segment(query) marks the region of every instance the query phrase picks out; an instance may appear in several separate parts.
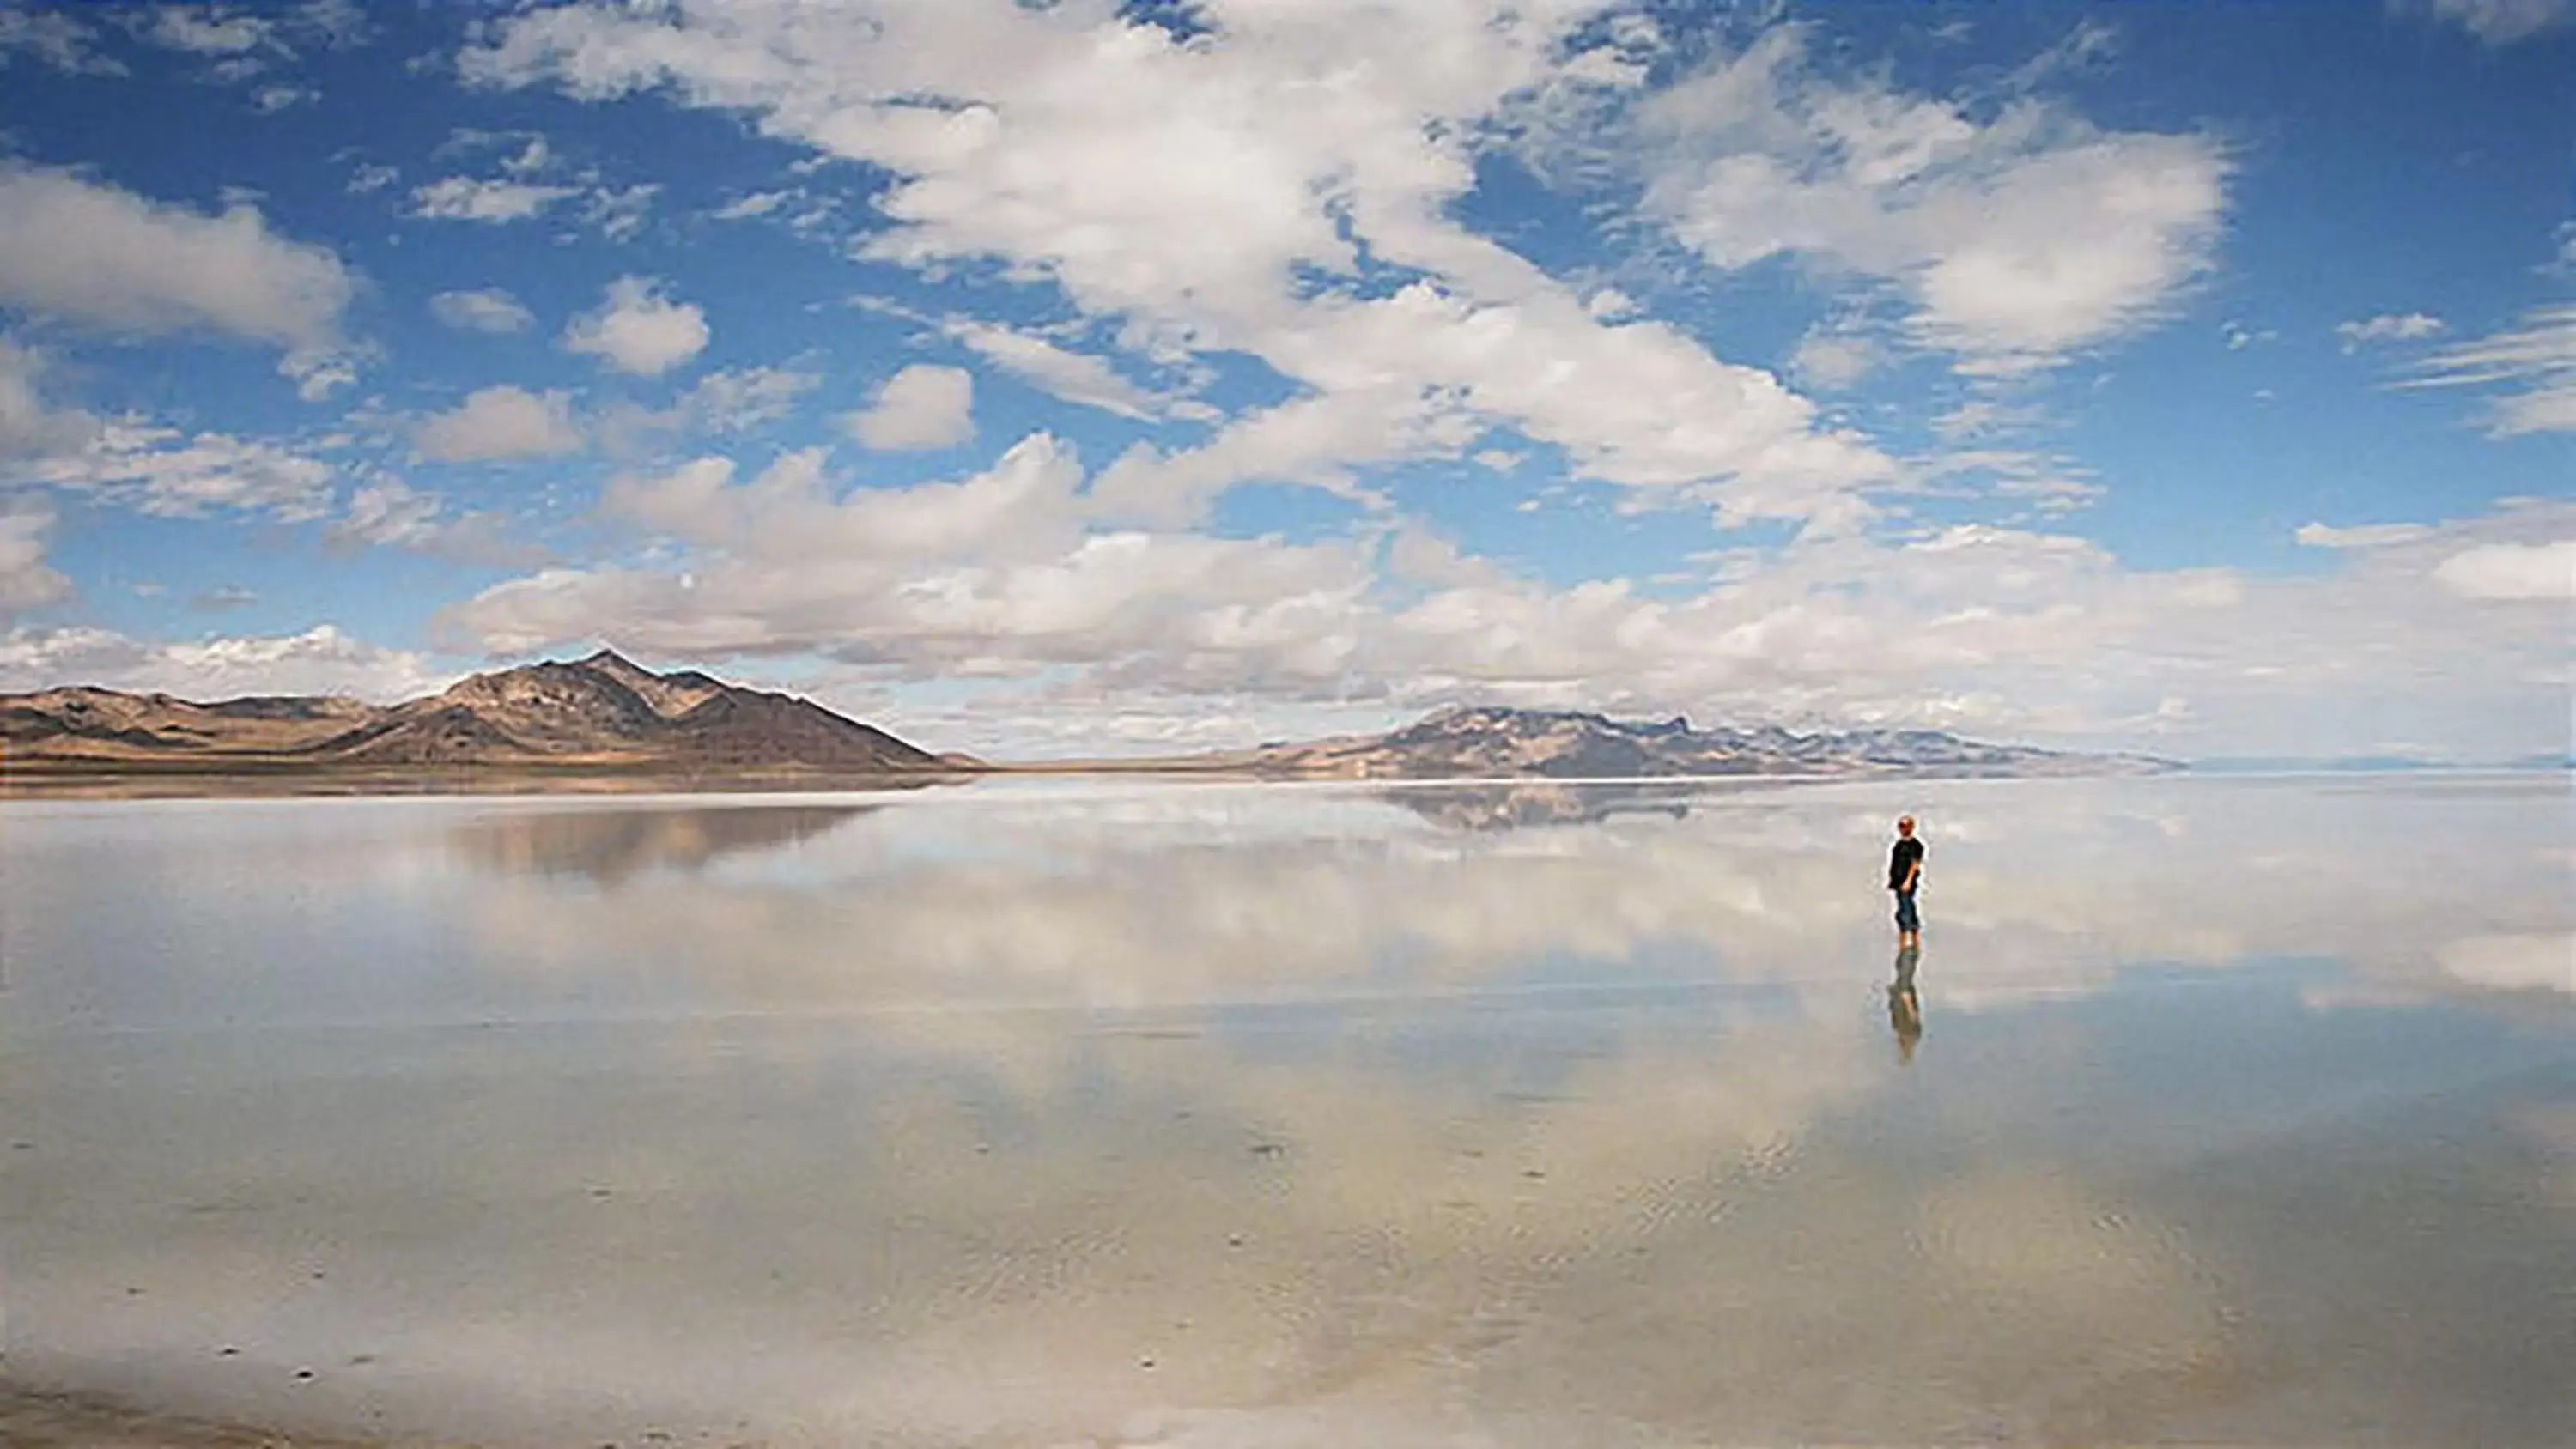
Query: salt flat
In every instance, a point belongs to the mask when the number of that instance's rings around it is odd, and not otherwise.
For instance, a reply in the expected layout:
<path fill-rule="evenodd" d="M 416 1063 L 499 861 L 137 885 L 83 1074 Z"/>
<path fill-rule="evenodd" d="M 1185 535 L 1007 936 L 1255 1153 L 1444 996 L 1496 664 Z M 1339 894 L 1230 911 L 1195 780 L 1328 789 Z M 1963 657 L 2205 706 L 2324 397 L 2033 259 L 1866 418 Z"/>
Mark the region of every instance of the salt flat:
<path fill-rule="evenodd" d="M 9 803 L 0 809 L 7 1376 L 17 1385 L 310 1434 L 520 1444 L 1319 1445 L 2118 1441 L 2557 1444 L 2576 1406 L 2576 985 L 2565 777 L 1354 787 L 1012 781 L 883 796 Z M 1918 815 L 1931 846 L 1913 997 L 1899 993 L 1880 871 L 1889 819 Z"/>

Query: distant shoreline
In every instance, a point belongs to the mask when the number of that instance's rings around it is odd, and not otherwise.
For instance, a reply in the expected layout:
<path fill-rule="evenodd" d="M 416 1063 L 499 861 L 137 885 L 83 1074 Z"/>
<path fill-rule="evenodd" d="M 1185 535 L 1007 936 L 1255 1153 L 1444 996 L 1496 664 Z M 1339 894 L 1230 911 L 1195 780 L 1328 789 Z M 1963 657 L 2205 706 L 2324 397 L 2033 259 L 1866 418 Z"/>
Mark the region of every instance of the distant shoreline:
<path fill-rule="evenodd" d="M 653 794 L 881 793 L 933 789 L 1001 778 L 1118 778 L 1220 783 L 1311 783 L 1385 787 L 1675 785 L 1713 783 L 1771 784 L 1983 780 L 1991 781 L 2179 777 L 2201 779 L 2454 777 L 2569 773 L 2565 767 L 2548 764 L 2359 767 L 2291 766 L 2253 768 L 2175 763 L 2165 768 L 2031 771 L 1936 765 L 1808 772 L 1678 773 L 1587 776 L 1514 775 L 1352 774 L 1267 768 L 1237 759 L 1186 756 L 989 763 L 973 769 L 841 772 L 804 768 L 671 772 L 630 764 L 582 763 L 440 767 L 340 766 L 288 760 L 162 761 L 49 758 L 0 762 L 0 799 L 343 798 L 581 796 Z"/>
<path fill-rule="evenodd" d="M 1797 773 L 1672 773 L 1606 776 L 1363 775 L 1264 769 L 1239 763 L 1161 759 L 993 764 L 977 770 L 844 773 L 808 770 L 667 773 L 631 766 L 585 765 L 396 769 L 277 763 L 244 768 L 237 762 L 72 762 L 58 759 L 0 764 L 0 799 L 377 798 L 487 796 L 599 796 L 645 794 L 879 793 L 942 788 L 998 778 L 1116 778 L 1218 783 L 1293 783 L 1379 786 L 1553 786 L 1842 783 L 1909 780 L 2040 780 L 2184 775 L 2187 769 L 2030 772 L 1932 767 Z"/>
<path fill-rule="evenodd" d="M 105 762 L 95 765 L 50 760 L 0 764 L 0 798 L 255 798 L 276 796 L 373 797 L 480 795 L 597 795 L 650 793 L 740 794 L 784 789 L 894 791 L 964 783 L 982 772 L 923 771 L 857 774 L 808 771 L 671 774 L 626 767 L 573 765 L 404 769 L 265 764 L 246 769 L 236 762 Z"/>
<path fill-rule="evenodd" d="M 0 762 L 0 799 L 85 796 L 166 797 L 557 795 L 664 793 L 711 794 L 910 791 L 958 785 L 992 777 L 1092 775 L 1251 781 L 1294 777 L 1229 765 L 1190 764 L 1167 760 L 1051 762 L 984 766 L 972 769 L 849 772 L 804 768 L 674 771 L 641 765 L 586 763 L 390 767 L 348 766 L 285 760 L 88 760 L 54 757 Z"/>

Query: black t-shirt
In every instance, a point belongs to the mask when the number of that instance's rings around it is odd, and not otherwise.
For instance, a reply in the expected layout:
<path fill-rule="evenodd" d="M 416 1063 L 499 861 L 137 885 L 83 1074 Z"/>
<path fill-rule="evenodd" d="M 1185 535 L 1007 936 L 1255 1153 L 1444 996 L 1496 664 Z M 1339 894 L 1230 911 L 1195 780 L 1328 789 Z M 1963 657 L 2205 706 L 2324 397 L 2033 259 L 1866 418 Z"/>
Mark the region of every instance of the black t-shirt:
<path fill-rule="evenodd" d="M 1898 839 L 1893 848 L 1889 869 L 1889 889 L 1900 889 L 1905 886 L 1910 869 L 1923 858 L 1926 849 L 1919 838 L 1907 837 Z"/>

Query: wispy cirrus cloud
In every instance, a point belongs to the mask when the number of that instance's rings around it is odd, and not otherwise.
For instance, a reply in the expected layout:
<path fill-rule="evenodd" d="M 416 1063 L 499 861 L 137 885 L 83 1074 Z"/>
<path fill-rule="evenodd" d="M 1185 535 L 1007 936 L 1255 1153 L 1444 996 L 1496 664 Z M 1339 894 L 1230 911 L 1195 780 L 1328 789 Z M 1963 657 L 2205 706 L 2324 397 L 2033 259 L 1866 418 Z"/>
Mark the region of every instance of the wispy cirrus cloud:
<path fill-rule="evenodd" d="M 40 10 L 12 7 L 0 10 L 0 67 L 4 67 L 16 57 L 28 57 L 65 74 L 121 77 L 131 73 L 118 59 L 97 53 L 98 34 L 95 28 L 75 15 L 61 10 Z"/>
<path fill-rule="evenodd" d="M 2426 9 L 2437 18 L 2456 24 L 2489 46 L 2500 46 L 2531 39 L 2576 22 L 2576 0 L 2410 0 L 2397 0 L 2400 7 Z"/>
<path fill-rule="evenodd" d="M 451 176 L 413 188 L 411 214 L 425 219 L 463 221 L 497 224 L 534 218 L 556 204 L 580 194 L 579 188 L 542 184 L 506 177 L 478 178 Z"/>
<path fill-rule="evenodd" d="M 2402 523 L 2335 526 L 2313 521 L 2296 529 L 2294 537 L 2303 546 L 2332 549 L 2374 548 L 2413 542 L 2431 535 L 2431 527 L 2422 524 Z"/>
<path fill-rule="evenodd" d="M 492 175 L 454 173 L 412 188 L 410 214 L 416 218 L 500 225 L 539 219 L 574 201 L 579 222 L 613 243 L 628 240 L 640 232 L 662 187 L 659 183 L 611 184 L 596 166 L 575 166 L 560 155 L 544 135 L 532 132 L 487 132 L 468 128 L 455 134 L 437 152 L 442 156 L 489 155 L 497 147 L 507 151 L 487 163 L 498 168 Z"/>
<path fill-rule="evenodd" d="M 2477 387 L 2497 390 L 2486 407 L 2487 431 L 2497 437 L 2576 431 L 2576 303 L 2559 303 L 2532 308 L 2511 328 L 2446 346 L 2422 360 L 2416 376 L 2398 384 L 2405 387 Z"/>
<path fill-rule="evenodd" d="M 444 325 L 459 329 L 501 335 L 523 332 L 532 326 L 535 320 L 528 308 L 505 288 L 444 291 L 433 296 L 427 304 L 432 316 Z"/>
<path fill-rule="evenodd" d="M 377 476 L 354 489 L 343 512 L 324 529 L 324 542 L 336 548 L 386 547 L 482 568 L 515 569 L 537 567 L 551 560 L 551 550 L 523 538 L 524 527 L 492 511 L 458 510 L 438 494 L 416 489 L 397 477 Z"/>
<path fill-rule="evenodd" d="M 1165 399 L 1123 377 L 1109 360 L 1094 354 L 1074 351 L 1036 333 L 968 318 L 956 318 L 944 325 L 946 333 L 999 367 L 1064 400 L 1134 419 L 1151 419 L 1185 403 Z"/>
<path fill-rule="evenodd" d="M 171 427 L 129 422 L 106 423 L 86 447 L 35 459 L 14 471 L 16 481 L 90 495 L 154 517 L 198 518 L 224 514 L 259 515 L 290 523 L 312 521 L 329 515 L 339 473 L 330 463 L 280 443 L 210 431 L 190 433 Z"/>
<path fill-rule="evenodd" d="M 823 383 L 822 374 L 797 366 L 755 366 L 709 372 L 661 408 L 653 408 L 630 402 L 613 402 L 599 409 L 592 428 L 604 450 L 616 456 L 629 457 L 707 438 L 752 436 L 795 414 L 803 400 Z"/>

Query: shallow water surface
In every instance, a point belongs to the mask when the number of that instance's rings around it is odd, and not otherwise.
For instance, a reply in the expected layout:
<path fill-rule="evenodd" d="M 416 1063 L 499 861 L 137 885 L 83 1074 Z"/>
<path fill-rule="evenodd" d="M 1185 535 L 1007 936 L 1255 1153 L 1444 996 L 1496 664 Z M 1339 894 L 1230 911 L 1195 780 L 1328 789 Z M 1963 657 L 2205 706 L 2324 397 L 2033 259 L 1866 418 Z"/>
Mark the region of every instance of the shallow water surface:
<path fill-rule="evenodd" d="M 2576 1421 L 2576 850 L 2565 777 L 1361 788 L 1008 782 L 886 796 L 9 804 L 0 808 L 0 1087 L 9 1376 L 291 1428 L 535 1444 L 1446 1446 L 2121 1441 L 2562 1445 Z M 1930 843 L 1920 958 L 1897 959 L 1880 879 L 1889 819 L 1910 808 Z"/>

